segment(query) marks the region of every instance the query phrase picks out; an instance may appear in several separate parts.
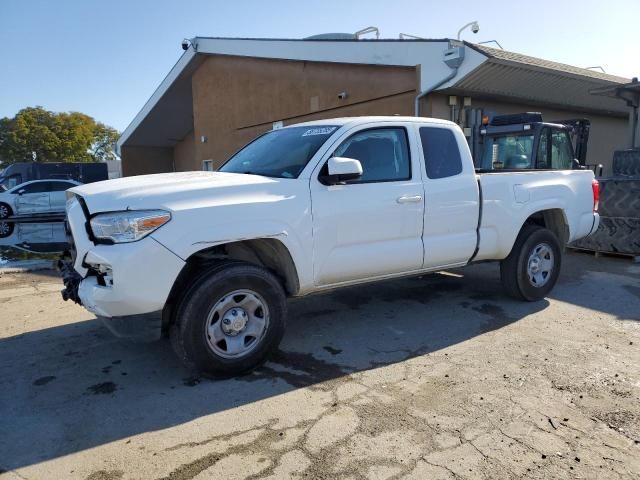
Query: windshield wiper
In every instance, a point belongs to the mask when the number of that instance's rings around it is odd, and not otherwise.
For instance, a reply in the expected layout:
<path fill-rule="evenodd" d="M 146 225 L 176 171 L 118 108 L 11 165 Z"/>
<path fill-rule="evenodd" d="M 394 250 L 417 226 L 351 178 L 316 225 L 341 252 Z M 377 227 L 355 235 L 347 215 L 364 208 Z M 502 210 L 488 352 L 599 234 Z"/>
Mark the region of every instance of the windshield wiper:
<path fill-rule="evenodd" d="M 278 178 L 278 177 L 274 175 L 270 175 L 266 173 L 259 173 L 252 171 L 248 170 L 246 171 L 236 172 L 236 173 L 252 175 L 270 177 L 274 177 Z"/>

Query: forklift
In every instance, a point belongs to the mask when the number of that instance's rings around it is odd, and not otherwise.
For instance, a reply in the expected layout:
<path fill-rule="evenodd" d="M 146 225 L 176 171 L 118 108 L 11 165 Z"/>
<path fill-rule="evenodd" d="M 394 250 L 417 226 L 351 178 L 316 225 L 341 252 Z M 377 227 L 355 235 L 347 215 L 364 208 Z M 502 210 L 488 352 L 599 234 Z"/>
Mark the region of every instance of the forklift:
<path fill-rule="evenodd" d="M 501 115 L 477 109 L 468 111 L 466 134 L 470 145 L 476 169 L 480 172 L 560 169 L 593 169 L 595 174 L 602 174 L 602 165 L 586 165 L 587 148 L 589 136 L 590 121 L 586 119 L 573 119 L 548 122 L 544 122 L 541 113 L 535 112 Z"/>

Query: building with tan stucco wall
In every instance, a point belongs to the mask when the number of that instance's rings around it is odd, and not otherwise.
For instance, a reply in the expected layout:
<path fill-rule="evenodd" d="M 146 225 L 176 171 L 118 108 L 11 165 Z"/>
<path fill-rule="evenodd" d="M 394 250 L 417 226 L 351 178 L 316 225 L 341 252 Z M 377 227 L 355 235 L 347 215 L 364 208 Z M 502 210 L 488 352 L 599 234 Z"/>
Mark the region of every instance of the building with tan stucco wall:
<path fill-rule="evenodd" d="M 239 148 L 260 134 L 277 127 L 308 120 L 346 116 L 369 115 L 421 115 L 453 120 L 465 127 L 470 109 L 504 113 L 540 111 L 547 121 L 584 117 L 592 121 L 587 163 L 604 165 L 608 171 L 614 150 L 627 147 L 628 108 L 621 100 L 589 94 L 593 89 L 627 83 L 628 79 L 479 45 L 448 40 L 364 40 L 310 39 L 300 40 L 212 38 L 196 37 L 118 141 L 124 175 L 217 168 Z M 451 61 L 452 51 L 458 58 Z"/>

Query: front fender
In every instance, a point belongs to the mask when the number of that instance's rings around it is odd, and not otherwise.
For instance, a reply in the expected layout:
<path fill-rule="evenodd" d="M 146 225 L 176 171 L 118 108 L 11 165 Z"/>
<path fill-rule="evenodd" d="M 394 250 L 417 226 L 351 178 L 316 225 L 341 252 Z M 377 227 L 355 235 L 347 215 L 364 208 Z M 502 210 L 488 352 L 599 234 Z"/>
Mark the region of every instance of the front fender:
<path fill-rule="evenodd" d="M 219 245 L 250 240 L 265 239 L 276 239 L 281 242 L 288 251 L 297 271 L 298 279 L 301 289 L 312 279 L 312 236 L 310 220 L 306 221 L 301 220 L 298 226 L 267 220 L 253 220 L 255 221 L 199 222 L 188 226 L 179 221 L 171 222 L 151 236 L 185 261 L 190 257 L 200 251 Z"/>

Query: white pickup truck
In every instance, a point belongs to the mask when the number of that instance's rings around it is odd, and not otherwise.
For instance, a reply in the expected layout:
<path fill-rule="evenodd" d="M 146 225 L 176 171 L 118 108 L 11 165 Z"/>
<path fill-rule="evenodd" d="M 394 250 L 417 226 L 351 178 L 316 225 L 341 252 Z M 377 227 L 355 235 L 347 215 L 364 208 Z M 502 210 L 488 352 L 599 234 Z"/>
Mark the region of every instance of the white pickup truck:
<path fill-rule="evenodd" d="M 68 192 L 67 219 L 73 245 L 70 260 L 60 263 L 66 286 L 62 296 L 79 302 L 121 335 L 155 337 L 167 332 L 183 362 L 212 377 L 235 375 L 257 366 L 276 348 L 284 333 L 288 297 L 305 295 L 354 284 L 420 274 L 486 260 L 500 260 L 502 281 L 508 295 L 531 302 L 543 298 L 552 289 L 559 275 L 563 245 L 597 230 L 598 184 L 589 170 L 535 170 L 476 172 L 465 137 L 457 125 L 443 120 L 393 116 L 332 119 L 293 125 L 264 134 L 240 150 L 216 172 L 169 173 L 116 179 L 73 188 Z"/>

